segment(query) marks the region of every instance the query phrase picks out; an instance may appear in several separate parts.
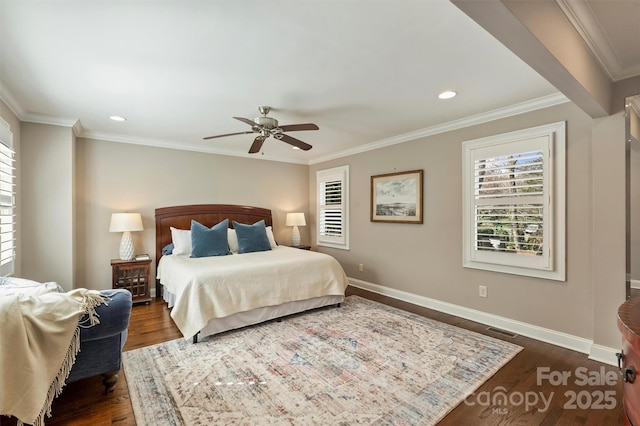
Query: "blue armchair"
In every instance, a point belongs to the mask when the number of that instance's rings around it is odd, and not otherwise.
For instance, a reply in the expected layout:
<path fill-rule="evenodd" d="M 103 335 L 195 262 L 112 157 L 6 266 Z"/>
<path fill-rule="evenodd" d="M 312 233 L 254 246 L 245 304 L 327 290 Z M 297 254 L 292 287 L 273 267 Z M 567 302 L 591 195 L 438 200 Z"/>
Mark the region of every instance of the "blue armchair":
<path fill-rule="evenodd" d="M 90 328 L 82 328 L 80 336 L 80 351 L 77 355 L 76 360 L 66 381 L 68 384 L 82 379 L 102 374 L 105 388 L 105 394 L 113 391 L 118 378 L 117 374 L 121 368 L 122 350 L 127 338 L 129 321 L 132 307 L 132 297 L 129 291 L 122 289 L 116 290 L 103 290 L 102 293 L 108 295 L 111 300 L 106 304 L 101 305 L 96 308 L 96 312 L 99 316 L 100 323 Z"/>

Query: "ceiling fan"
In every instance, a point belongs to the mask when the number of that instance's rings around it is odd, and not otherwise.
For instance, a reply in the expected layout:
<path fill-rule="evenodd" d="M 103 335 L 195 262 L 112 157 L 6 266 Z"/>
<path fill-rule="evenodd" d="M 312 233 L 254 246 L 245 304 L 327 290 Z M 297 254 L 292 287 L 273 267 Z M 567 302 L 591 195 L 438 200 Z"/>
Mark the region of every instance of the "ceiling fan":
<path fill-rule="evenodd" d="M 251 131 L 233 133 L 204 137 L 205 140 L 235 135 L 256 133 L 260 134 L 255 139 L 248 152 L 253 153 L 259 152 L 265 140 L 270 136 L 287 143 L 295 147 L 306 151 L 312 148 L 312 146 L 304 142 L 285 134 L 285 132 L 311 130 L 320 130 L 316 124 L 310 123 L 298 124 L 279 126 L 278 121 L 274 118 L 267 116 L 271 109 L 269 106 L 259 106 L 258 111 L 263 115 L 252 120 L 240 117 L 232 117 L 251 126 Z"/>

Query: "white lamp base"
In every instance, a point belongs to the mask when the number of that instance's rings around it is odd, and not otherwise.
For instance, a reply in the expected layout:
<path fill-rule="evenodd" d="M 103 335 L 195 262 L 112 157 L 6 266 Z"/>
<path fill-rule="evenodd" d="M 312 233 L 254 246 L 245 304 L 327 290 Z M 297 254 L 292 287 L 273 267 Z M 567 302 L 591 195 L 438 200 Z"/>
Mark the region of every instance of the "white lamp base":
<path fill-rule="evenodd" d="M 292 246 L 299 246 L 300 244 L 300 235 L 299 231 L 298 226 L 294 226 L 293 228 L 292 235 Z"/>
<path fill-rule="evenodd" d="M 134 250 L 133 241 L 131 237 L 131 233 L 128 231 L 124 231 L 122 237 L 119 252 L 121 260 L 132 260 L 134 257 Z"/>

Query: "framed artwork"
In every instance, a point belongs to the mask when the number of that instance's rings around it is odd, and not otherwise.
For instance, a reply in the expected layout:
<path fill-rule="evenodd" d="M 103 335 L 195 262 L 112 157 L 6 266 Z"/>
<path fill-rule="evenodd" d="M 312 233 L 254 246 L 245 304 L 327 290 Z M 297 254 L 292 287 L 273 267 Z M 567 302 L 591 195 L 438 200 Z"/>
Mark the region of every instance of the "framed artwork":
<path fill-rule="evenodd" d="M 423 224 L 423 170 L 414 170 L 410 171 L 371 176 L 371 213 L 370 220 L 373 222 L 406 223 Z"/>

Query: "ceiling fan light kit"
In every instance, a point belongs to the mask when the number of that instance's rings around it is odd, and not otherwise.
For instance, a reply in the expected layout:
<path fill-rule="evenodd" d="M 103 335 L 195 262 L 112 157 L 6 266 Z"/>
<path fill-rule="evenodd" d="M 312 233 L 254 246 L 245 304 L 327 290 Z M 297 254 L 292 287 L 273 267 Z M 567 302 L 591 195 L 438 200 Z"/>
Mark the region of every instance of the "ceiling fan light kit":
<path fill-rule="evenodd" d="M 310 123 L 298 124 L 279 126 L 278 120 L 272 117 L 267 116 L 271 109 L 269 106 L 259 106 L 258 110 L 262 115 L 252 120 L 241 117 L 233 117 L 233 118 L 251 126 L 251 131 L 233 133 L 204 137 L 205 140 L 235 135 L 255 133 L 259 134 L 255 139 L 249 150 L 249 153 L 255 153 L 259 152 L 265 140 L 271 136 L 275 139 L 289 144 L 296 148 L 307 151 L 312 148 L 312 146 L 300 140 L 287 135 L 285 132 L 310 130 L 320 130 L 316 124 Z"/>

